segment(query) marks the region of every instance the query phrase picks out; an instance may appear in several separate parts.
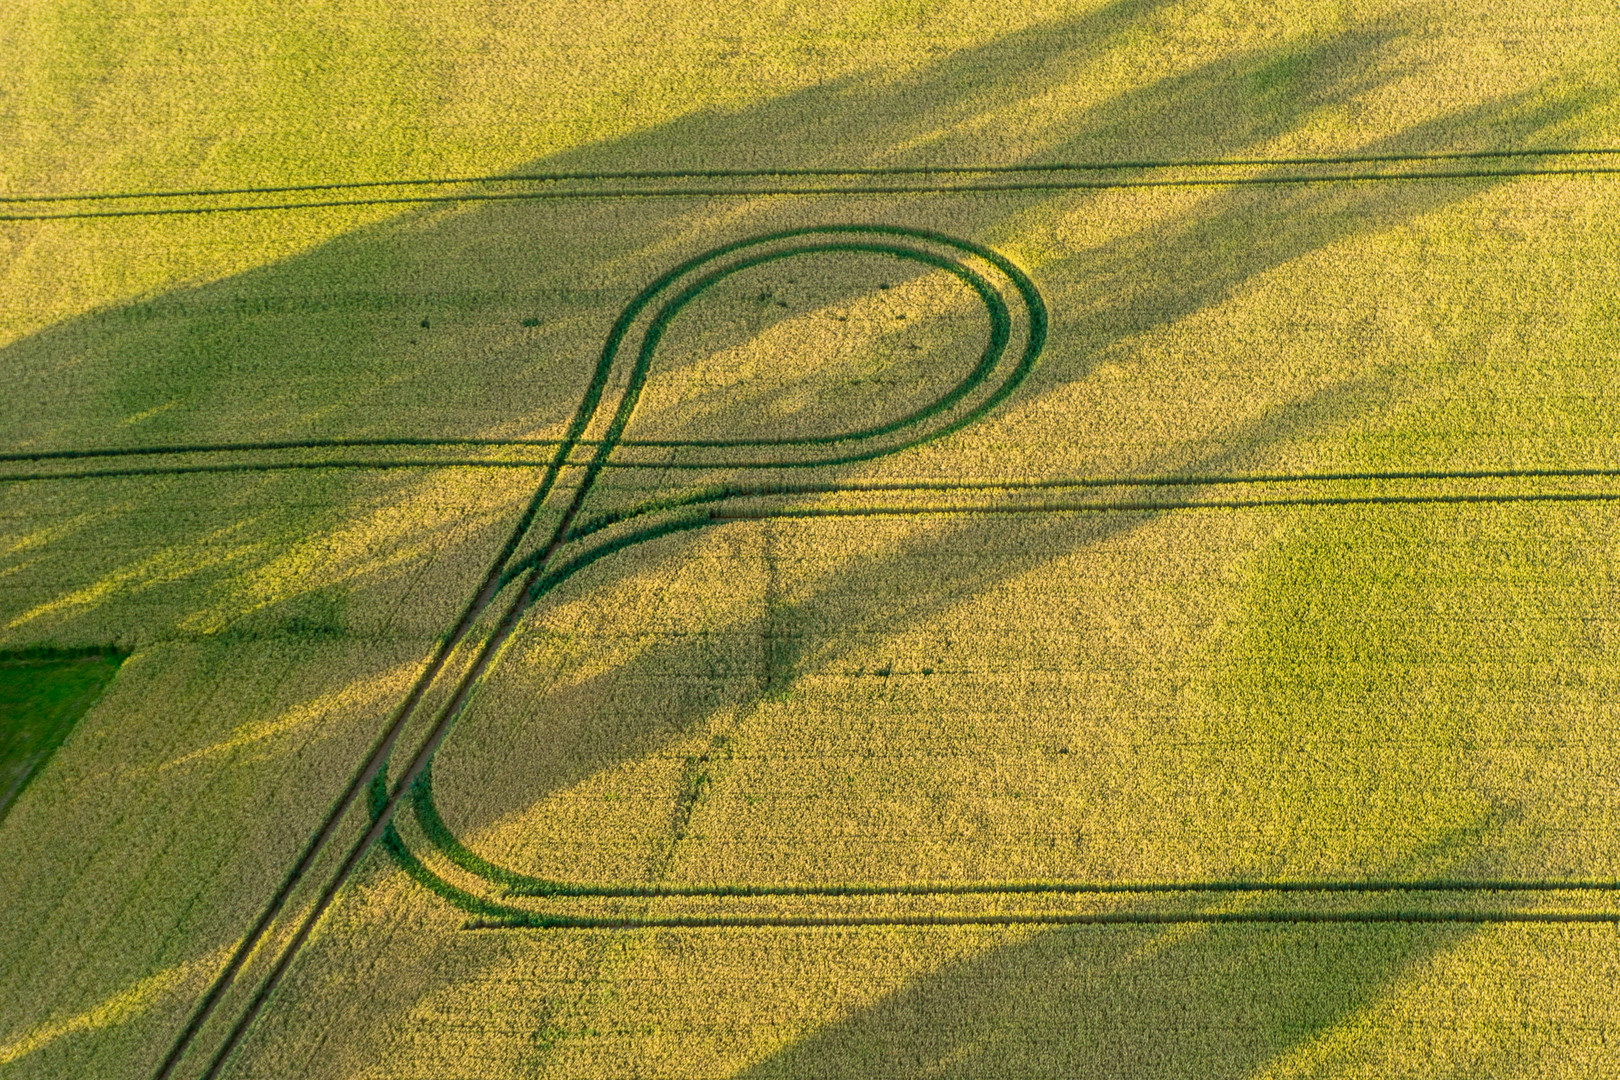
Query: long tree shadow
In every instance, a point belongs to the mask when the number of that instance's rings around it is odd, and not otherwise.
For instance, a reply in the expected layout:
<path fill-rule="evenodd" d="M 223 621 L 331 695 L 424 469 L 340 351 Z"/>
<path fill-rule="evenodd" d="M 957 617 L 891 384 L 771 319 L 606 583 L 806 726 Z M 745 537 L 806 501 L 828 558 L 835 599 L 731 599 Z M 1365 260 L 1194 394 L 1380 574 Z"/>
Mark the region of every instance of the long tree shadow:
<path fill-rule="evenodd" d="M 24 449 L 87 449 L 124 445 L 104 428 L 107 416 L 128 419 L 143 445 L 269 439 L 555 435 L 578 401 L 607 321 L 637 288 L 683 256 L 755 231 L 855 218 L 931 227 L 993 242 L 1022 220 L 1086 205 L 1095 193 L 1031 194 L 991 199 L 944 194 L 902 204 L 877 198 L 743 203 L 639 200 L 415 212 L 279 265 L 56 326 L 0 352 L 0 362 L 50 381 L 72 369 L 80 389 L 71 404 L 56 390 L 16 432 Z M 1130 336 L 1218 305 L 1256 277 L 1341 239 L 1411 219 L 1478 193 L 1489 181 L 1467 183 L 1222 191 L 1158 225 L 1065 255 L 1036 271 L 1056 315 L 1044 362 L 1017 399 L 1024 410 L 1084 378 L 1104 353 Z M 874 147 L 879 164 L 971 159 L 995 113 L 1024 116 L 1051 86 L 1110 49 L 1111 36 L 1164 5 L 1124 1 L 1095 13 L 963 51 L 896 82 L 850 78 L 735 113 L 701 113 L 624 140 L 531 164 L 532 171 L 681 162 L 695 148 L 750 145 L 763 162 L 848 163 L 848 147 Z M 1238 55 L 1132 92 L 1019 137 L 1011 156 L 1030 162 L 1153 146 L 1153 157 L 1230 154 L 1292 129 L 1302 111 L 1373 86 L 1387 30 L 1349 30 L 1300 51 Z M 619 672 L 571 689 L 575 752 L 550 759 L 533 776 L 535 800 L 702 723 L 715 704 L 701 696 L 609 732 L 590 714 L 610 683 L 652 682 L 661 672 L 713 670 L 714 657 L 679 641 L 658 644 Z M 1133 463 L 1148 472 L 1206 471 L 1264 460 L 1267 445 L 1352 418 L 1364 389 L 1379 397 L 1388 386 L 1376 378 L 1288 403 L 1267 417 L 1179 432 Z M 162 595 L 171 633 L 190 613 L 230 595 L 240 562 L 140 582 L 99 602 L 94 620 L 79 611 L 25 625 L 24 637 L 62 636 L 155 618 L 149 596 Z M 947 594 L 918 589 L 866 629 L 876 635 L 924 624 L 963 595 L 1040 567 L 1056 549 L 1093 545 L 1141 521 L 1120 516 L 1078 533 L 1059 522 L 1031 523 L 1019 540 L 1025 554 L 978 565 Z M 852 552 L 849 568 L 799 607 L 839 608 L 922 561 L 960 550 L 993 550 L 1005 534 L 999 526 L 968 520 L 885 557 Z M 1370 150 L 1430 150 L 1456 130 L 1497 129 L 1523 141 L 1579 118 L 1580 103 L 1546 97 L 1509 99 L 1394 135 Z M 27 570 L 32 597 L 83 579 L 84 551 L 115 568 L 136 554 L 119 550 L 120 515 L 66 527 L 66 543 L 44 548 Z M 264 509 L 283 548 L 299 534 L 335 529 L 353 512 L 342 492 L 325 505 Z M 311 594 L 330 587 L 317 574 L 252 615 L 295 634 Z M 762 406 L 745 385 L 706 409 L 705 426 L 746 425 Z M 205 941 L 169 936 L 168 953 L 203 953 L 239 930 L 217 926 Z M 810 663 L 790 638 L 762 670 L 803 671 Z M 736 683 L 741 703 L 780 693 L 780 674 Z M 1050 962 L 1072 938 L 1055 934 L 1021 960 Z M 486 562 L 480 535 L 440 561 Z M 297 803 L 313 821 L 331 796 L 304 792 Z M 433 482 L 387 481 L 402 500 Z M 135 974 L 174 958 L 131 954 Z M 633 571 L 623 562 L 598 569 L 604 584 Z M 772 630 L 759 616 L 739 636 L 766 639 Z M 959 1044 L 965 1029 L 941 1029 L 927 1039 Z M 238 808 L 244 819 L 282 813 L 269 805 Z M 177 1024 L 184 1005 L 165 1011 L 152 1031 Z M 655 367 L 654 378 L 680 380 L 681 366 Z M 982 962 L 1016 968 L 1015 950 Z M 948 461 L 954 442 L 923 452 Z M 1278 982 L 1319 976 L 1287 969 Z M 219 517 L 177 531 L 218 528 Z M 249 516 L 228 508 L 227 525 Z"/>
<path fill-rule="evenodd" d="M 1211 924 L 1170 927 L 1053 928 L 942 966 L 734 1075 L 740 1077 L 809 1078 L 935 1076 L 1239 1077 L 1265 1075 L 1268 1064 L 1282 1075 L 1326 1075 L 1337 1066 L 1402 1058 L 1407 1032 L 1381 1029 L 1335 1043 L 1331 1036 L 1437 957 L 1465 946 L 1478 927 L 1397 921 L 1368 924 Z M 1498 819 L 1442 833 L 1378 872 L 1391 876 L 1480 875 L 1512 845 Z"/>

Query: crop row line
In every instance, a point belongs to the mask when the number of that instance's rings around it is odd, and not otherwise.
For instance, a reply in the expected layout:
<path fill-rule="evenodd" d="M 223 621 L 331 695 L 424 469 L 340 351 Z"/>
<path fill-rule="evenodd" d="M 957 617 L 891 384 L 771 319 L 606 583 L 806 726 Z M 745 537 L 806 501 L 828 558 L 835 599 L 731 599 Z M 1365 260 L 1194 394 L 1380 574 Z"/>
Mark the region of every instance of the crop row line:
<path fill-rule="evenodd" d="M 792 897 L 948 896 L 1048 894 L 1075 895 L 1249 893 L 1342 893 L 1453 892 L 1457 893 L 1586 892 L 1620 892 L 1620 880 L 1494 879 L 1439 879 L 1391 880 L 1345 880 L 1141 882 L 1114 883 L 1067 881 L 983 882 L 888 884 L 860 883 L 765 885 L 729 884 L 679 886 L 654 884 L 597 886 L 562 882 L 511 890 L 523 896 L 594 899 L 617 898 Z"/>
<path fill-rule="evenodd" d="M 36 203 L 256 195 L 381 188 L 452 186 L 483 184 L 655 180 L 877 177 L 943 175 L 986 175 L 1036 173 L 1140 171 L 1182 168 L 1290 167 L 1368 164 L 1620 156 L 1620 148 L 1586 147 L 1549 147 L 1493 150 L 1234 158 L 1157 159 L 1084 162 L 798 168 L 780 167 L 641 170 L 570 170 L 466 176 L 402 178 L 379 180 L 313 182 L 301 184 L 98 192 L 0 194 L 0 203 Z"/>
<path fill-rule="evenodd" d="M 1459 504 L 1504 504 L 1534 502 L 1620 502 L 1620 492 L 1538 492 L 1534 493 L 1431 494 L 1303 497 L 1269 499 L 1135 500 L 1116 502 L 1053 502 L 1024 505 L 947 505 L 848 507 L 790 507 L 767 510 L 717 509 L 710 512 L 710 518 L 716 522 L 766 519 L 907 516 L 960 514 L 1031 514 L 1077 512 L 1120 512 L 1125 513 L 1209 509 L 1252 509 L 1274 507 Z"/>
<path fill-rule="evenodd" d="M 1223 924 L 1571 924 L 1620 924 L 1620 911 L 1427 911 L 1413 910 L 1315 911 L 1294 909 L 1232 912 L 1119 912 L 1095 913 L 1035 912 L 1012 913 L 879 915 L 595 917 L 536 914 L 531 916 L 468 920 L 465 930 L 557 929 L 600 929 L 604 930 L 883 927 Z"/>
<path fill-rule="evenodd" d="M 0 222 L 146 217 L 299 210 L 559 200 L 608 200 L 650 198 L 725 198 L 912 195 L 979 195 L 1143 188 L 1181 188 L 1429 181 L 1496 180 L 1535 177 L 1620 175 L 1620 166 L 1579 165 L 1575 166 L 1492 169 L 1419 170 L 1307 174 L 1299 173 L 1238 177 L 1192 177 L 1049 180 L 943 184 L 874 184 L 826 186 L 694 186 L 546 189 L 516 192 L 473 192 L 246 203 L 192 205 L 0 214 Z"/>
<path fill-rule="evenodd" d="M 884 492 L 1056 490 L 1082 488 L 1204 487 L 1301 483 L 1618 478 L 1620 468 L 1610 467 L 1477 470 L 1402 470 L 1296 473 L 1114 475 L 1033 479 L 874 481 L 857 481 L 818 485 L 759 485 L 729 489 L 708 498 L 808 494 L 851 494 Z M 0 472 L 0 483 L 119 478 L 216 473 L 289 471 L 335 469 L 380 470 L 449 468 L 544 469 L 554 466 L 555 458 L 407 458 L 373 459 L 356 458 L 253 462 L 216 462 L 170 465 L 112 467 L 67 471 Z M 781 461 L 636 462 L 611 460 L 601 464 L 603 468 L 654 470 L 703 469 L 784 468 Z M 47 460 L 120 455 L 111 451 L 80 454 L 53 452 L 37 455 L 0 455 L 0 460 Z M 203 450 L 133 450 L 130 454 L 187 453 L 214 453 L 226 448 Z M 568 460 L 562 466 L 584 467 L 589 462 Z M 233 449 L 254 450 L 262 448 L 249 446 Z"/>

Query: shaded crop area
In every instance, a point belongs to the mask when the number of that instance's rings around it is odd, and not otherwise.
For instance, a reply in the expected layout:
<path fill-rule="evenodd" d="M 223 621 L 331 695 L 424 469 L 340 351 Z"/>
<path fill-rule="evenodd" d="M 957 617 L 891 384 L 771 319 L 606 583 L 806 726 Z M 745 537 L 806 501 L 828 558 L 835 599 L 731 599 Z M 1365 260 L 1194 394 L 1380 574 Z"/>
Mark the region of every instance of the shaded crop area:
<path fill-rule="evenodd" d="M 59 650 L 40 648 L 0 652 L 0 822 L 33 778 L 47 766 L 53 753 L 114 677 L 124 657 L 114 650 Z"/>

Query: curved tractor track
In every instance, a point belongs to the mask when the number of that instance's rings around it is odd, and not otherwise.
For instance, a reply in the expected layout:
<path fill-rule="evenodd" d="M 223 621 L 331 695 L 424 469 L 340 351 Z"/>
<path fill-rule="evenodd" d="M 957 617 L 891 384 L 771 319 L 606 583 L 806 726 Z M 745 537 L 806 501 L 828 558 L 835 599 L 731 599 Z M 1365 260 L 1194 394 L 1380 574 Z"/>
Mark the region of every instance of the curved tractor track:
<path fill-rule="evenodd" d="M 493 864 L 469 849 L 444 823 L 433 797 L 434 755 L 530 610 L 580 570 L 648 541 L 729 521 L 865 515 L 1166 511 L 1179 509 L 1449 502 L 1620 501 L 1620 491 L 1528 491 L 1205 498 L 1180 493 L 1191 486 L 1407 480 L 1525 480 L 1620 477 L 1614 469 L 1115 477 L 971 483 L 842 482 L 814 476 L 814 470 L 877 459 L 963 429 L 1009 398 L 1034 368 L 1047 338 L 1049 313 L 1033 280 L 1009 260 L 987 247 L 933 232 L 893 226 L 852 224 L 804 228 L 753 237 L 712 249 L 669 270 L 637 294 L 612 325 L 585 393 L 562 438 L 555 440 L 340 440 L 8 454 L 1 461 L 28 463 L 34 471 L 0 476 L 0 482 L 282 468 L 544 467 L 542 480 L 470 601 L 190 1018 L 155 1075 L 164 1080 L 181 1068 L 217 1077 L 357 865 L 380 842 L 410 876 L 487 927 L 575 927 L 1172 922 L 1620 921 L 1620 912 L 1526 910 L 1283 910 L 1252 907 L 1180 914 L 1165 912 L 759 916 L 609 918 L 558 913 L 547 905 L 566 898 L 665 897 L 1048 895 L 1094 893 L 1364 893 L 1614 891 L 1620 882 L 1448 881 L 1103 883 L 1078 881 L 816 885 L 620 885 L 539 879 Z M 766 439 L 638 440 L 625 437 L 666 330 L 691 303 L 744 269 L 818 254 L 877 256 L 954 276 L 981 304 L 989 333 L 977 361 L 939 396 L 893 419 L 841 432 Z M 592 500 L 606 469 L 639 468 L 704 470 L 765 468 L 809 472 L 804 482 L 698 487 L 628 509 L 596 509 Z M 431 457 L 278 459 L 288 451 L 463 451 L 518 446 L 542 452 L 526 460 Z M 804 503 L 803 496 L 893 492 L 914 501 L 846 507 Z M 1028 493 L 1113 489 L 1164 493 L 1125 499 L 1027 499 Z M 258 455 L 252 460 L 163 463 L 150 458 L 163 455 Z M 81 468 L 81 461 L 126 457 L 146 460 Z M 951 504 L 914 500 L 944 493 L 958 496 Z"/>
<path fill-rule="evenodd" d="M 200 1003 L 155 1076 L 171 1076 L 247 964 L 275 932 L 276 957 L 201 1075 L 216 1077 L 315 927 L 367 851 L 380 840 L 412 864 L 391 821 L 401 803 L 420 790 L 434 753 L 529 607 L 580 568 L 632 543 L 725 520 L 704 505 L 718 501 L 715 493 L 695 493 L 676 514 L 628 536 L 596 543 L 574 554 L 577 545 L 617 520 L 582 521 L 589 497 L 621 443 L 651 369 L 654 354 L 671 321 L 696 298 L 741 270 L 800 255 L 831 253 L 887 256 L 955 275 L 983 302 L 990 325 L 989 341 L 974 367 L 939 397 L 899 418 L 858 430 L 793 439 L 662 441 L 640 445 L 693 452 L 698 467 L 725 467 L 724 456 L 744 451 L 750 464 L 807 468 L 871 460 L 960 429 L 1002 402 L 1030 372 L 1046 339 L 1047 313 L 1039 292 L 1026 274 L 989 248 L 926 231 L 889 226 L 837 225 L 773 233 L 714 248 L 673 268 L 638 293 L 613 324 L 588 387 L 535 492 L 475 594 L 279 888 Z M 444 678 L 451 655 L 499 596 L 509 596 L 498 620 L 394 778 L 389 763 L 423 700 Z M 327 849 L 344 841 L 344 818 L 364 793 L 369 793 L 370 825 L 347 848 L 316 899 L 288 931 L 276 925 L 292 896 Z M 549 498 L 563 503 L 561 513 L 543 535 L 532 535 Z M 580 474 L 571 485 L 562 482 L 576 449 L 589 449 Z M 631 366 L 616 402 L 611 400 L 610 381 L 627 357 Z M 1019 306 L 1021 348 L 1010 350 L 1015 327 L 1009 300 Z M 629 516 L 639 518 L 655 512 L 649 507 Z"/>

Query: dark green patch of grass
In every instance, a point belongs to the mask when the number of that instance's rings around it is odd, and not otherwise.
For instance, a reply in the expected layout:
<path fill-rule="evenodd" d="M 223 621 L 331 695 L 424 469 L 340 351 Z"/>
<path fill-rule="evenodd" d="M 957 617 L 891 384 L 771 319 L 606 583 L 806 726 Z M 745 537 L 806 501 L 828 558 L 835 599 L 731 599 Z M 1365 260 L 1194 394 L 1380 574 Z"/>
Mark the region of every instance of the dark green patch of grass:
<path fill-rule="evenodd" d="M 37 648 L 11 652 L 0 652 L 0 822 L 31 779 L 41 771 L 77 721 L 99 697 L 124 659 L 124 654 L 108 649 L 57 650 Z"/>

